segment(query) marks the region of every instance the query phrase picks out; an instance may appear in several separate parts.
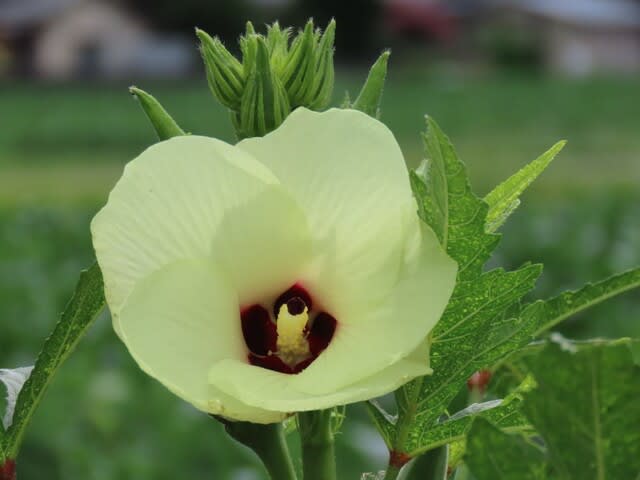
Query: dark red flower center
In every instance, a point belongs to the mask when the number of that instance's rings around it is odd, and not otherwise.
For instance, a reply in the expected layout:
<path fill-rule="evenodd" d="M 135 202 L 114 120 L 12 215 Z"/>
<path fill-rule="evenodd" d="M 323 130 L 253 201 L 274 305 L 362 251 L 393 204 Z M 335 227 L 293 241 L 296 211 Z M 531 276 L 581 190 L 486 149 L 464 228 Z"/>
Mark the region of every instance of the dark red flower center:
<path fill-rule="evenodd" d="M 334 335 L 337 325 L 336 319 L 329 313 L 315 309 L 311 295 L 300 284 L 296 284 L 277 297 L 270 310 L 261 304 L 254 304 L 241 309 L 241 320 L 243 336 L 248 350 L 248 362 L 253 365 L 287 374 L 296 374 L 308 367 L 329 345 Z M 296 344 L 296 354 L 292 355 L 285 347 L 290 340 L 291 332 L 285 331 L 284 322 L 279 329 L 278 323 L 279 317 L 281 322 L 290 321 L 292 316 L 305 323 Z M 288 319 L 281 318 L 288 314 Z"/>

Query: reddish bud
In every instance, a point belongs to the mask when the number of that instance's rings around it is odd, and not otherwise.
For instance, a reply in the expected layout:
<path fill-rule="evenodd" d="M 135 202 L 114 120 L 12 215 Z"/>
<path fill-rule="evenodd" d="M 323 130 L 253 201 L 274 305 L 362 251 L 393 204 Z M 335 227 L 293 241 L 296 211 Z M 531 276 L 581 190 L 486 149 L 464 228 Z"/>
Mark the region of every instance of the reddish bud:
<path fill-rule="evenodd" d="M 4 464 L 0 466 L 0 480 L 16 480 L 16 465 L 14 460 L 7 459 Z"/>
<path fill-rule="evenodd" d="M 491 371 L 487 370 L 480 370 L 472 375 L 467 382 L 467 386 L 470 391 L 477 391 L 480 393 L 484 394 L 489 383 L 491 379 L 492 375 Z"/>

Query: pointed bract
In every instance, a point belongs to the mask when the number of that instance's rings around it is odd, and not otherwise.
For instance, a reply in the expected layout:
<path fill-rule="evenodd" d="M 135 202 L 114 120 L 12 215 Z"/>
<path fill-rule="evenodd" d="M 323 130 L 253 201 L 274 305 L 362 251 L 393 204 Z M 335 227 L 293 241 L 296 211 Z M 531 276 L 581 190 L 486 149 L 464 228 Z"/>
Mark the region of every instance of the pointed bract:
<path fill-rule="evenodd" d="M 135 87 L 130 87 L 129 91 L 139 102 L 145 113 L 152 125 L 160 141 L 165 140 L 172 137 L 185 135 L 185 133 L 162 106 L 153 96 L 142 90 Z"/>
<path fill-rule="evenodd" d="M 222 104 L 231 109 L 235 110 L 239 109 L 245 83 L 244 73 L 242 64 L 226 49 L 219 39 L 210 37 L 207 33 L 197 28 L 196 33 L 201 42 L 200 48 L 201 54 L 205 64 L 208 83 L 212 93 L 218 100 Z"/>
<path fill-rule="evenodd" d="M 371 68 L 368 76 L 357 98 L 353 104 L 352 108 L 359 110 L 369 115 L 377 118 L 379 115 L 379 111 L 387 73 L 387 66 L 390 55 L 390 51 L 386 50 L 381 55 Z"/>
<path fill-rule="evenodd" d="M 256 48 L 256 60 L 248 77 L 247 86 L 242 98 L 239 120 L 239 129 L 238 133 L 241 138 L 253 136 L 263 136 L 278 127 L 284 120 L 291 110 L 286 92 L 279 79 L 274 73 L 270 65 L 268 48 L 263 37 L 255 36 Z"/>

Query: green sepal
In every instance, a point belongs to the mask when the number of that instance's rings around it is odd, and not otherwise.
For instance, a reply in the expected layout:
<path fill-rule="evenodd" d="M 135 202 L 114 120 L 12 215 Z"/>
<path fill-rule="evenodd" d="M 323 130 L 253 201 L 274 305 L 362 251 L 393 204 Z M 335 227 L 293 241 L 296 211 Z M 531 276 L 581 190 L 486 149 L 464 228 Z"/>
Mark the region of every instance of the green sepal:
<path fill-rule="evenodd" d="M 380 113 L 380 108 L 387 72 L 388 60 L 391 53 L 388 49 L 387 51 L 383 52 L 371 68 L 367 78 L 357 98 L 351 108 L 359 110 L 373 117 L 379 117 Z"/>
<path fill-rule="evenodd" d="M 139 102 L 143 110 L 150 121 L 160 141 L 177 136 L 183 136 L 185 133 L 156 99 L 148 93 L 132 85 L 128 90 Z"/>
<path fill-rule="evenodd" d="M 271 66 L 276 74 L 280 75 L 286 64 L 289 50 L 289 41 L 291 34 L 291 28 L 286 28 L 282 29 L 277 21 L 267 27 L 267 34 L 266 39 L 270 54 Z"/>
<path fill-rule="evenodd" d="M 257 48 L 257 35 L 252 23 L 249 21 L 246 25 L 246 33 L 240 37 L 239 43 L 242 55 L 242 67 L 246 77 L 255 63 L 255 59 Z"/>
<path fill-rule="evenodd" d="M 243 95 L 239 117 L 237 124 L 237 133 L 240 138 L 263 136 L 278 127 L 284 120 L 291 110 L 286 91 L 278 78 L 272 70 L 269 59 L 269 51 L 264 37 L 255 35 L 248 40 L 255 43 L 255 61 L 249 75 L 245 90 Z"/>
<path fill-rule="evenodd" d="M 305 106 L 309 104 L 312 98 L 316 65 L 316 51 L 317 35 L 314 29 L 313 21 L 309 20 L 306 25 L 304 30 L 295 38 L 291 47 L 287 61 L 281 75 L 282 84 L 287 92 L 292 107 Z"/>
<path fill-rule="evenodd" d="M 311 91 L 311 95 L 307 107 L 314 110 L 320 110 L 326 107 L 330 102 L 332 97 L 335 79 L 334 58 L 334 47 L 336 24 L 335 20 L 332 19 L 326 28 L 321 38 L 317 48 L 316 57 L 316 65 L 313 85 Z"/>
<path fill-rule="evenodd" d="M 196 28 L 196 34 L 201 42 L 200 47 L 200 51 L 205 64 L 206 74 L 209 86 L 212 93 L 219 102 L 228 108 L 235 110 L 239 109 L 245 82 L 243 66 L 224 46 L 218 38 L 213 38 L 202 30 Z"/>

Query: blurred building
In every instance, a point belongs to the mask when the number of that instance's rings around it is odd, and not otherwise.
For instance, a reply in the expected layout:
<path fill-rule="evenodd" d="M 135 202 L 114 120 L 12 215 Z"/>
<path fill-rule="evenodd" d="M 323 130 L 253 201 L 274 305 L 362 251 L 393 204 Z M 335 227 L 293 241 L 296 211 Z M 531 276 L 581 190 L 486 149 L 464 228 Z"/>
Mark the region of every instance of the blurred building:
<path fill-rule="evenodd" d="M 535 37 L 540 43 L 543 61 L 546 67 L 553 72 L 575 76 L 581 76 L 599 73 L 628 73 L 640 71 L 640 2 L 629 0 L 493 0 L 491 4 L 493 12 L 491 21 L 503 24 L 507 23 L 518 29 L 535 32 Z"/>
<path fill-rule="evenodd" d="M 115 2 L 98 0 L 1 0 L 0 5 L 0 49 L 11 72 L 20 75 L 34 75 L 46 78 L 65 79 L 76 77 L 114 78 L 146 75 L 163 76 L 182 76 L 194 67 L 197 54 L 192 40 L 171 35 L 155 33 L 141 20 L 124 7 Z"/>

